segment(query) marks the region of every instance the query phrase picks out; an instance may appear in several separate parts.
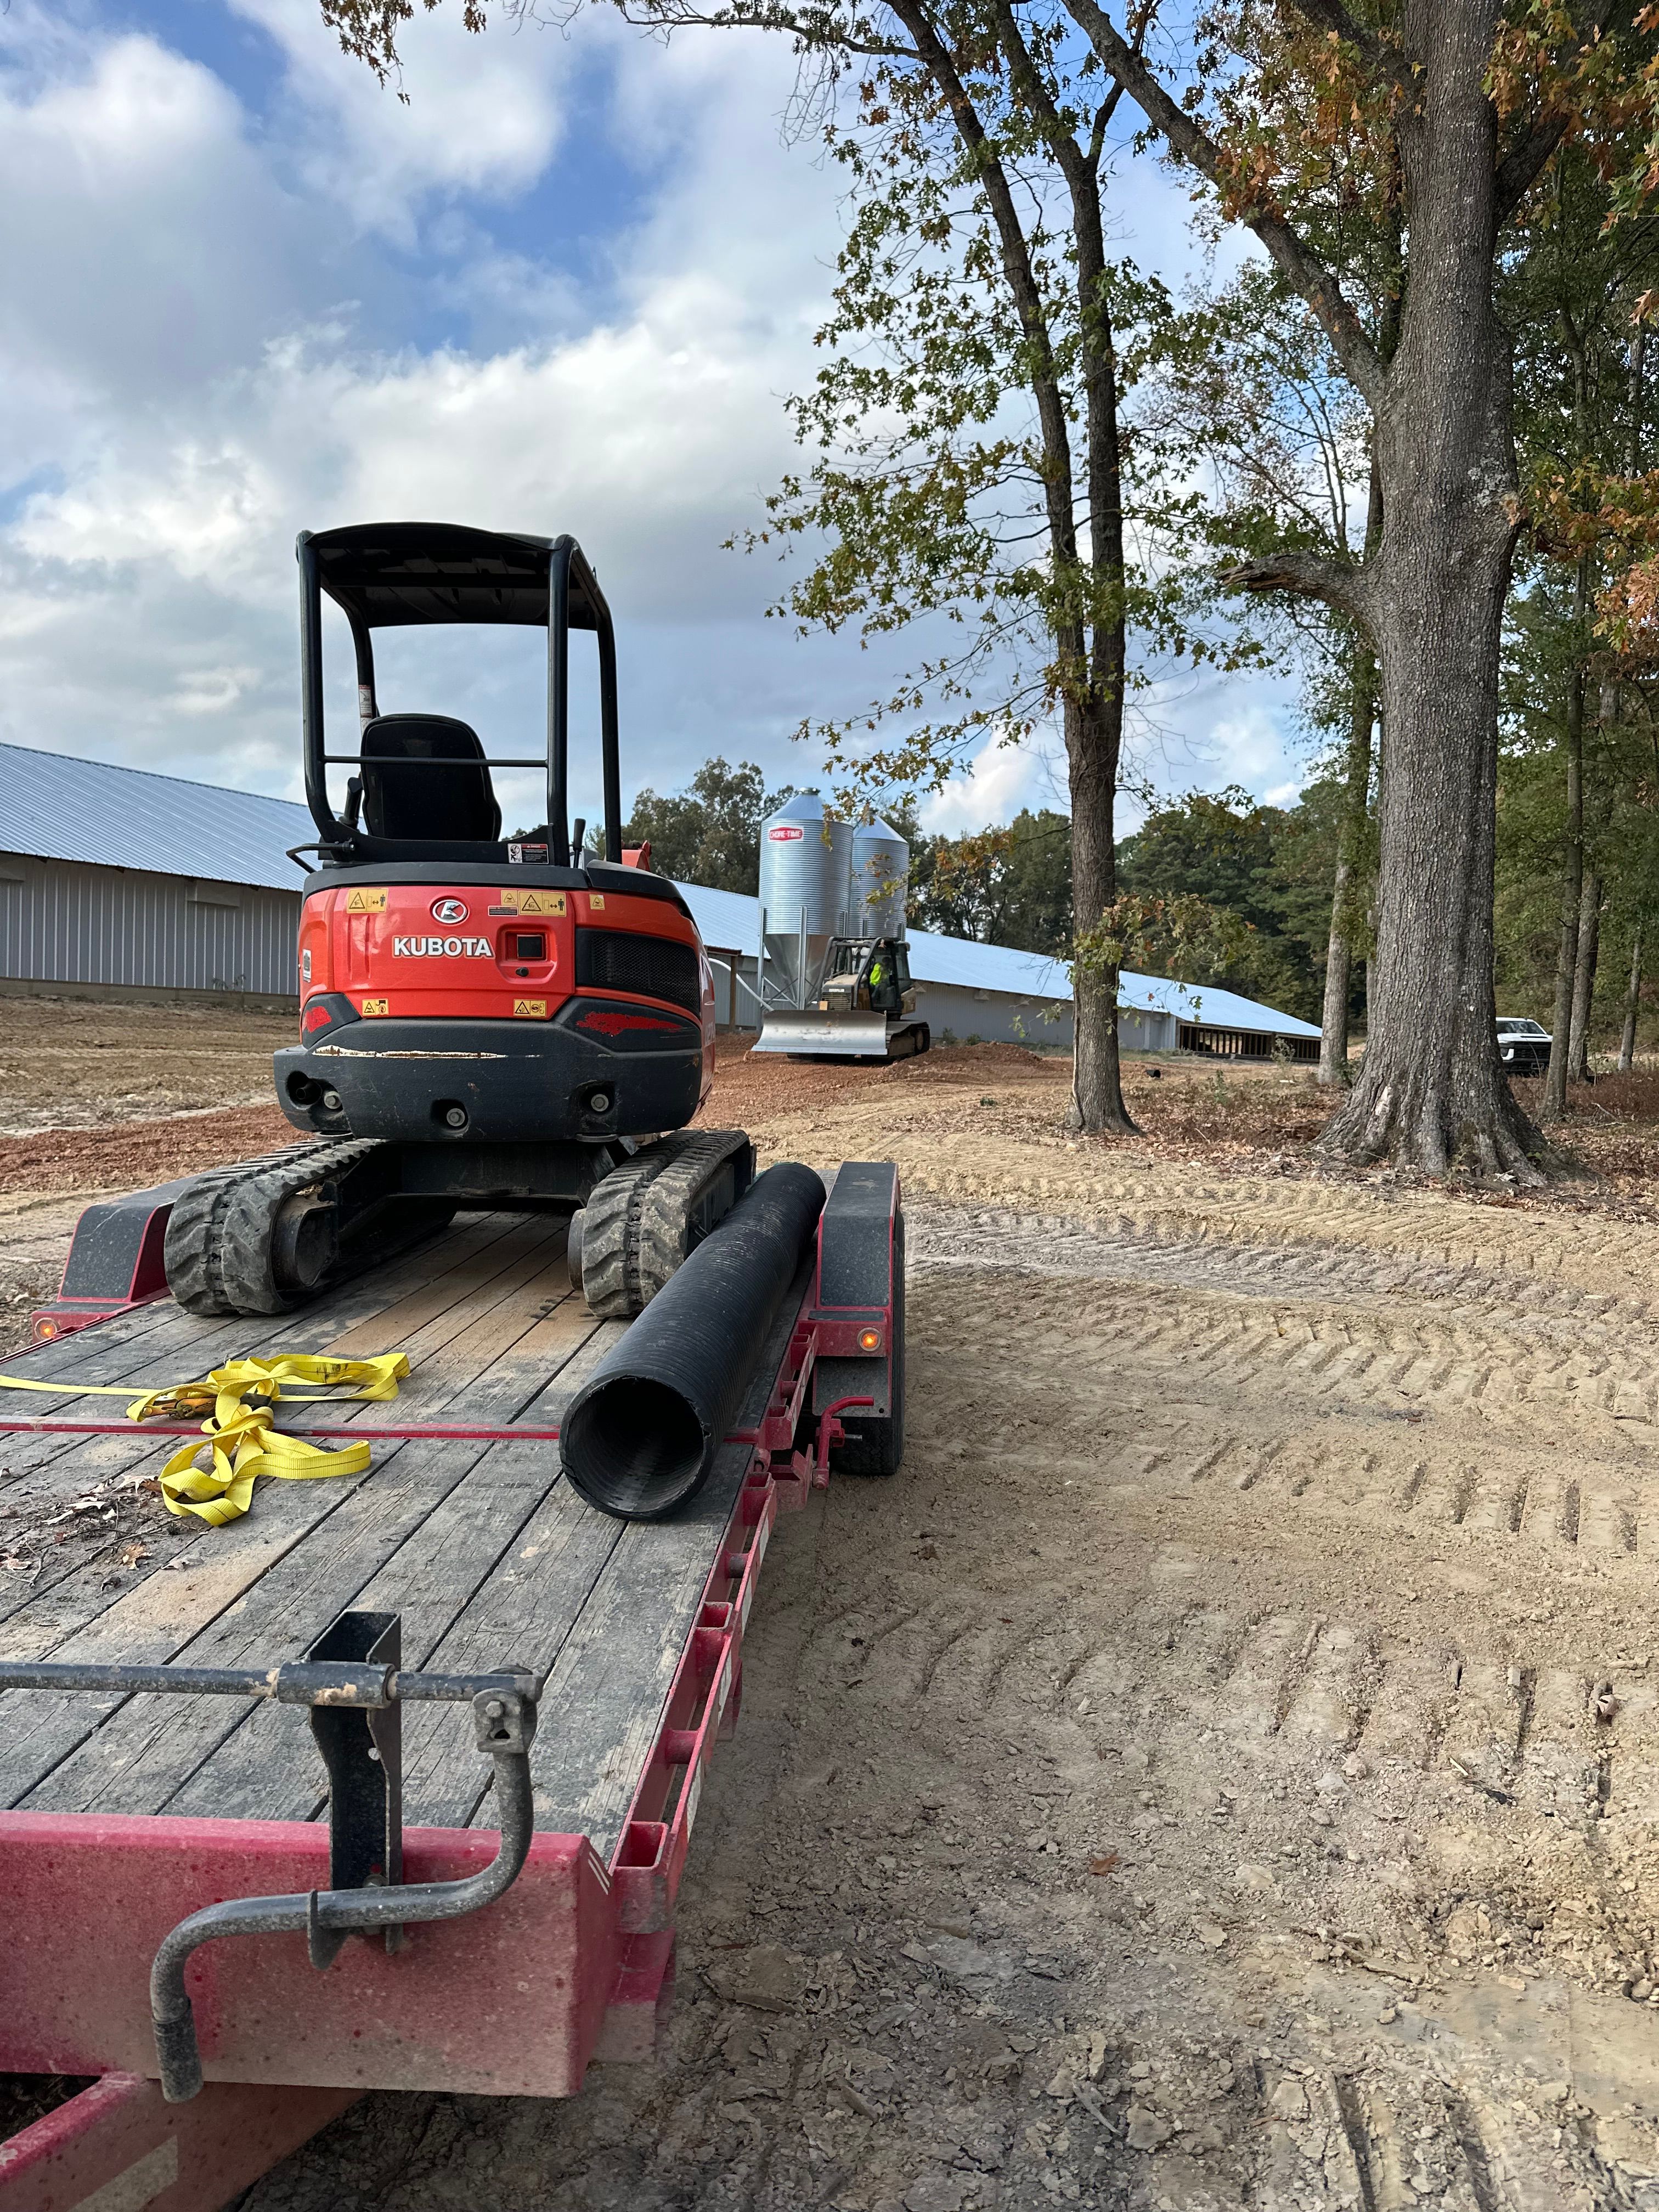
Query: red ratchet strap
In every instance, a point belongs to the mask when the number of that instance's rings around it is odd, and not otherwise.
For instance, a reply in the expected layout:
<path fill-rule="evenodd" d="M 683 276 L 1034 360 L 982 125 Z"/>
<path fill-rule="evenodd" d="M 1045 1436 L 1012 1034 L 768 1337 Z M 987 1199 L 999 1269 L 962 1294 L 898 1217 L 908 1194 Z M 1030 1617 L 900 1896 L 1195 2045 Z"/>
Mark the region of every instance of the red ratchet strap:
<path fill-rule="evenodd" d="M 495 1442 L 520 1441 L 556 1441 L 561 1432 L 557 1427 L 490 1427 L 477 1425 L 376 1425 L 371 1426 L 316 1426 L 285 1431 L 303 1438 L 339 1438 L 351 1441 L 441 1439 Z M 17 1419 L 0 1420 L 0 1433 L 45 1433 L 48 1434 L 199 1437 L 204 1433 L 200 1424 Z"/>

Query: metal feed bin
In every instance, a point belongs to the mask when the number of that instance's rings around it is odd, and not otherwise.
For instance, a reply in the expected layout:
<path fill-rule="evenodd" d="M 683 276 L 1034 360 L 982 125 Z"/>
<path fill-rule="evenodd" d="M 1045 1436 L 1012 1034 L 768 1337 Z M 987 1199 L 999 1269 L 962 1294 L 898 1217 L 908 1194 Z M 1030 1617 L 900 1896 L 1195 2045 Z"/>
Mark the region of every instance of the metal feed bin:
<path fill-rule="evenodd" d="M 817 984 L 830 939 L 848 931 L 854 833 L 850 825 L 829 817 L 819 794 L 807 791 L 789 799 L 763 822 L 760 843 L 759 896 L 766 969 L 788 1003 L 799 1007 Z"/>
<path fill-rule="evenodd" d="M 905 934 L 908 864 L 908 842 L 880 818 L 857 828 L 853 834 L 849 933 L 862 938 L 902 938 Z"/>

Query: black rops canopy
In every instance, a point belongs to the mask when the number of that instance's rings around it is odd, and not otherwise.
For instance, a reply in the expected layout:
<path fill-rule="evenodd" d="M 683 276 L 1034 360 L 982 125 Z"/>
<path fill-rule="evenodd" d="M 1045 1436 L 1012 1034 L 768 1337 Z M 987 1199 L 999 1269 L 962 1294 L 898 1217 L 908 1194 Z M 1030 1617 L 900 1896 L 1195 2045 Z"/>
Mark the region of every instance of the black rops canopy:
<path fill-rule="evenodd" d="M 555 541 L 545 538 L 489 532 L 449 524 L 399 523 L 352 526 L 311 536 L 322 589 L 356 622 L 369 628 L 460 623 L 547 626 L 550 614 L 550 569 Z M 589 631 L 601 627 L 597 590 L 580 556 L 570 565 L 568 626 Z"/>
<path fill-rule="evenodd" d="M 491 839 L 397 836 L 371 834 L 356 817 L 337 815 L 328 792 L 328 767 L 343 763 L 363 770 L 363 782 L 385 771 L 356 753 L 330 752 L 325 737 L 321 602 L 325 594 L 344 611 L 353 637 L 362 728 L 381 735 L 371 634 L 375 629 L 466 623 L 544 628 L 548 635 L 547 807 L 549 858 L 556 867 L 568 866 L 568 633 L 573 628 L 596 633 L 599 661 L 605 858 L 615 864 L 622 858 L 616 651 L 612 618 L 597 581 L 575 539 L 487 532 L 458 525 L 404 522 L 359 525 L 300 536 L 302 725 L 307 799 L 326 857 L 381 862 L 418 857 L 441 860 L 503 858 L 507 849 Z M 477 761 L 483 799 L 490 801 L 489 769 L 540 766 L 522 756 L 490 761 L 471 729 L 453 725 L 442 752 L 413 763 L 399 755 L 404 778 L 430 763 L 434 775 Z"/>

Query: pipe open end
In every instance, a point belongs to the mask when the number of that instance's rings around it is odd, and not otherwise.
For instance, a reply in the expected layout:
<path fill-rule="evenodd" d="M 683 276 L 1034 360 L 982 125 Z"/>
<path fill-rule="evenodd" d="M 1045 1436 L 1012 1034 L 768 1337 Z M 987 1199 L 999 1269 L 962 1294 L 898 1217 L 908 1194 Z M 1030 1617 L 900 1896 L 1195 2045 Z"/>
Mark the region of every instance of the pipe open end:
<path fill-rule="evenodd" d="M 618 1376 L 608 1380 L 572 1407 L 562 1428 L 561 1449 L 565 1473 L 580 1495 L 598 1509 L 623 1519 L 654 1519 L 670 1511 L 698 1487 L 707 1471 L 711 1446 L 693 1407 L 667 1383 L 645 1377 Z"/>

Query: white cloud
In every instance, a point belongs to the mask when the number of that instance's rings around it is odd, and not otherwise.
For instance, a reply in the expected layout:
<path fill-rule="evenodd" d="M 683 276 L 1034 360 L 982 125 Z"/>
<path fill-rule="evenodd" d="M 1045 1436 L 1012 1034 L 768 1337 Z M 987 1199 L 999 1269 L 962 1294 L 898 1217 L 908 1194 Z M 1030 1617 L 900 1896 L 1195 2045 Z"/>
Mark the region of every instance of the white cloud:
<path fill-rule="evenodd" d="M 58 41 L 51 70 L 0 82 L 0 179 L 10 167 L 9 328 L 0 323 L 0 353 L 51 394 L 33 447 L 13 457 L 14 520 L 0 539 L 7 587 L 0 625 L 0 726 L 8 738 L 199 773 L 217 757 L 228 781 L 294 789 L 293 541 L 296 530 L 379 515 L 447 517 L 532 530 L 574 529 L 602 570 L 619 616 L 640 774 L 678 783 L 708 750 L 772 750 L 808 702 L 780 678 L 793 650 L 780 626 L 758 620 L 772 573 L 718 549 L 784 464 L 789 442 L 778 395 L 805 374 L 834 213 L 827 179 L 778 146 L 772 114 L 787 90 L 787 57 L 723 47 L 730 70 L 608 34 L 627 124 L 673 158 L 672 179 L 629 239 L 612 237 L 617 278 L 585 298 L 569 277 L 514 250 L 478 255 L 484 287 L 542 292 L 542 331 L 487 352 L 376 342 L 369 313 L 334 309 L 336 270 L 322 269 L 239 331 L 229 314 L 206 362 L 122 363 L 122 336 L 152 294 L 184 281 L 246 304 L 295 213 L 323 228 L 337 191 L 356 220 L 380 220 L 392 198 L 438 198 L 451 259 L 478 225 L 450 196 L 459 185 L 506 193 L 538 176 L 556 146 L 555 82 L 570 52 L 556 35 L 429 44 L 425 18 L 410 40 L 412 111 L 349 68 L 300 8 L 259 0 L 258 14 L 292 58 L 289 93 L 261 138 L 218 79 L 144 37 Z M 486 678 L 501 714 L 538 717 L 538 675 Z M 736 192 L 740 169 L 786 224 L 787 249 Z M 732 699 L 733 623 L 753 629 L 750 679 Z M 698 230 L 725 206 L 718 250 L 698 254 Z M 307 162 L 332 133 L 338 161 L 326 175 Z M 424 272 L 453 285 L 453 268 L 429 257 Z M 435 657 L 459 680 L 454 641 Z"/>
<path fill-rule="evenodd" d="M 137 33 L 75 48 L 21 6 L 0 51 L 8 64 L 25 51 L 29 66 L 0 70 L 0 190 L 7 211 L 0 257 L 0 345 L 9 398 L 0 433 L 0 482 L 45 466 L 72 469 L 87 442 L 147 406 L 173 404 L 232 368 L 299 307 L 301 285 L 297 210 L 247 143 L 237 104 L 212 73 Z"/>
<path fill-rule="evenodd" d="M 283 129 L 318 198 L 349 224 L 374 228 L 407 245 L 415 242 L 422 204 L 431 197 L 458 189 L 497 199 L 524 191 L 539 176 L 557 148 L 562 124 L 562 82 L 574 74 L 571 46 L 556 33 L 517 33 L 499 20 L 483 35 L 467 33 L 459 5 L 423 12 L 404 39 L 403 99 L 379 84 L 366 66 L 348 58 L 320 26 L 315 0 L 231 0 L 237 11 L 267 32 L 283 55 L 288 72 Z"/>
<path fill-rule="evenodd" d="M 1265 703 L 1234 694 L 1227 711 L 1212 722 L 1205 734 L 1206 748 L 1226 781 L 1236 782 L 1261 793 L 1268 782 L 1282 783 L 1286 763 L 1286 740 L 1280 720 Z"/>
<path fill-rule="evenodd" d="M 923 827 L 934 835 L 957 836 L 1006 822 L 1024 808 L 1066 810 L 1064 766 L 1037 744 L 1010 744 L 992 735 L 984 741 L 963 775 L 923 802 L 918 811 Z"/>
<path fill-rule="evenodd" d="M 778 137 L 794 66 L 781 41 L 685 35 L 665 48 L 596 13 L 575 31 L 464 33 L 456 6 L 419 15 L 406 34 L 408 106 L 339 54 L 307 0 L 233 0 L 273 41 L 285 74 L 256 118 L 212 71 L 143 32 L 85 29 L 19 0 L 0 21 L 0 184 L 8 210 L 0 265 L 0 357 L 9 396 L 0 440 L 0 723 L 3 737 L 290 794 L 297 789 L 293 539 L 301 526 L 417 515 L 578 534 L 599 568 L 620 623 L 629 780 L 673 788 L 710 752 L 760 759 L 775 781 L 812 781 L 819 767 L 784 742 L 803 714 L 842 712 L 882 688 L 881 659 L 761 619 L 778 571 L 719 550 L 793 456 L 781 397 L 809 380 L 839 232 L 841 175 Z M 539 668 L 436 638 L 407 657 L 405 678 L 443 695 L 407 701 L 466 713 L 469 669 L 481 727 L 504 737 L 539 720 Z M 1055 800 L 1065 782 L 1040 756 L 987 744 L 964 781 L 925 810 L 931 827 L 969 828 Z M 1279 776 L 1267 731 L 1229 709 L 1209 734 Z M 1158 180 L 1135 204 L 1164 258 L 1179 195 Z"/>

